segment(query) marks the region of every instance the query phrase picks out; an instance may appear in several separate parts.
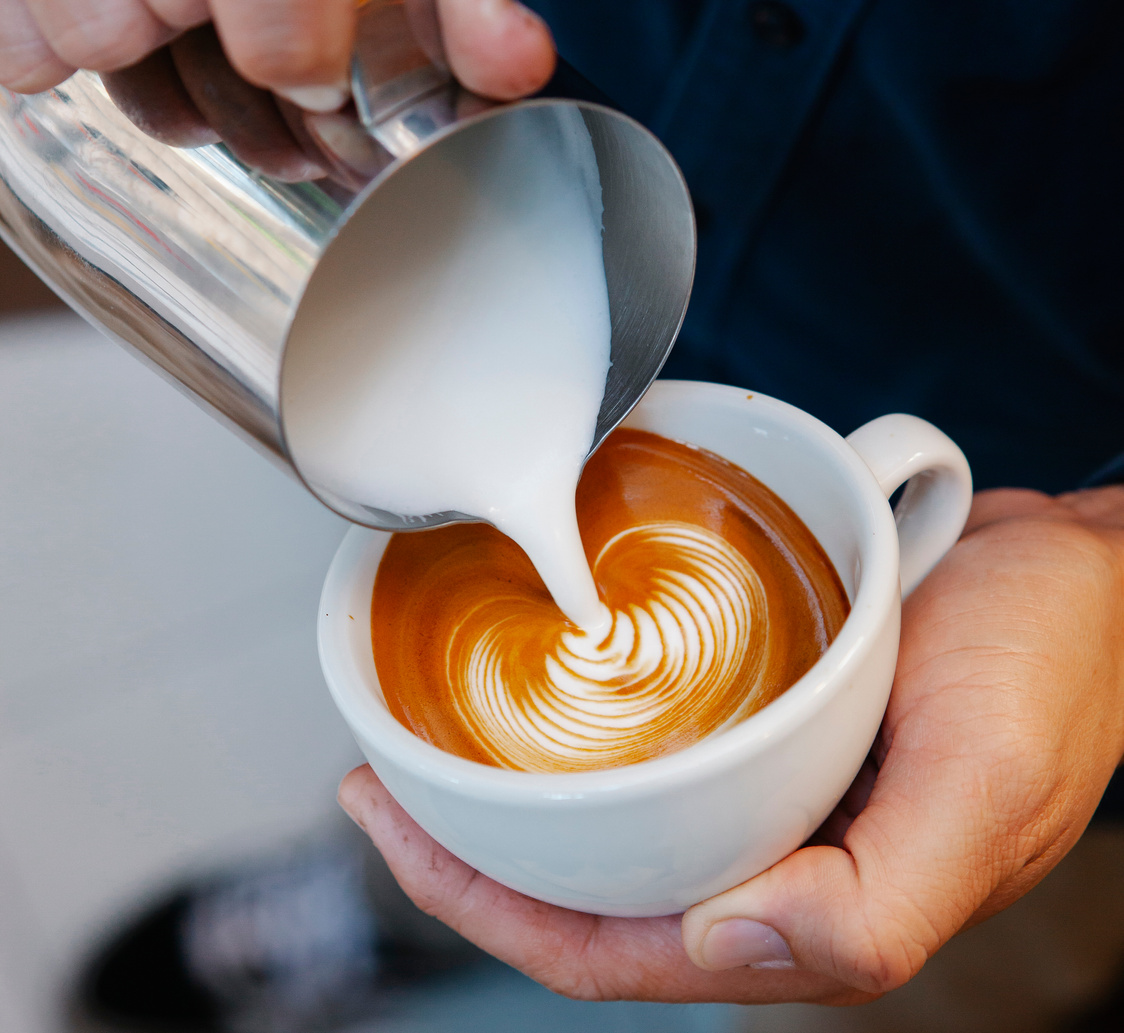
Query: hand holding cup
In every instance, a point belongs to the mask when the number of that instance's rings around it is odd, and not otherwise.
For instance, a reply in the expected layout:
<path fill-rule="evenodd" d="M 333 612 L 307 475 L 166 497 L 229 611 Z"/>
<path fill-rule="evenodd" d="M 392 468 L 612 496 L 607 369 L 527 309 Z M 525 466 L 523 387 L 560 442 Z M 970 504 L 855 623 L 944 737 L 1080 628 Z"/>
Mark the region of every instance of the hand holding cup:
<path fill-rule="evenodd" d="M 714 384 L 657 381 L 623 426 L 703 448 L 748 473 L 774 492 L 817 539 L 850 602 L 851 612 L 821 656 L 767 706 L 699 741 L 640 763 L 589 771 L 506 770 L 445 752 L 409 731 L 392 713 L 372 649 L 372 587 L 390 539 L 386 533 L 356 527 L 346 536 L 327 576 L 319 616 L 320 653 L 329 688 L 358 742 L 389 791 L 425 830 L 472 867 L 516 890 L 563 907 L 614 916 L 643 917 L 673 914 L 755 876 L 800 846 L 828 816 L 860 769 L 886 708 L 897 650 L 903 574 L 907 592 L 955 541 L 968 511 L 971 488 L 966 462 L 956 446 L 929 424 L 908 416 L 882 417 L 853 435 L 850 444 L 807 414 L 773 399 Z M 785 624 L 786 601 L 773 595 L 767 609 L 769 624 Z M 886 498 L 911 476 L 895 522 Z M 520 706 L 514 696 L 500 710 Z"/>
<path fill-rule="evenodd" d="M 858 1003 L 903 984 L 949 937 L 1003 909 L 1035 885 L 1065 854 L 1081 834 L 1124 748 L 1124 488 L 1108 487 L 1052 498 L 1030 491 L 992 491 L 977 495 L 964 536 L 904 604 L 900 655 L 887 714 L 871 755 L 845 798 L 809 843 L 758 876 L 677 916 L 643 919 L 607 918 L 544 905 L 479 875 L 431 840 L 397 805 L 366 766 L 351 773 L 341 787 L 341 803 L 372 836 L 408 892 L 422 906 L 492 953 L 564 995 L 601 1000 Z"/>

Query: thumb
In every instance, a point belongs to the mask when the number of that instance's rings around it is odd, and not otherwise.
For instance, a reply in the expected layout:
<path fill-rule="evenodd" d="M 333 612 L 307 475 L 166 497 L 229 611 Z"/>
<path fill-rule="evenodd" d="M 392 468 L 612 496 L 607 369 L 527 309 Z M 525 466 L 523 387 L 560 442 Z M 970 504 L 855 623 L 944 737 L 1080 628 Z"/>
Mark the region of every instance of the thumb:
<path fill-rule="evenodd" d="M 499 100 L 510 100 L 533 93 L 542 88 L 553 74 L 555 61 L 554 45 L 549 29 L 539 16 L 514 0 L 437 0 L 445 51 L 454 74 L 469 89 L 484 96 Z"/>
<path fill-rule="evenodd" d="M 922 769 L 905 772 L 899 758 L 888 756 L 867 806 L 847 831 L 843 847 L 817 846 L 802 848 L 752 880 L 692 908 L 684 917 L 682 931 L 685 949 L 696 966 L 713 971 L 748 965 L 757 968 L 795 968 L 827 976 L 859 991 L 877 994 L 888 992 L 912 978 L 939 946 L 960 929 L 991 894 L 998 881 L 996 859 L 987 845 L 994 821 L 981 786 L 974 790 L 964 771 L 947 770 L 932 778 Z"/>

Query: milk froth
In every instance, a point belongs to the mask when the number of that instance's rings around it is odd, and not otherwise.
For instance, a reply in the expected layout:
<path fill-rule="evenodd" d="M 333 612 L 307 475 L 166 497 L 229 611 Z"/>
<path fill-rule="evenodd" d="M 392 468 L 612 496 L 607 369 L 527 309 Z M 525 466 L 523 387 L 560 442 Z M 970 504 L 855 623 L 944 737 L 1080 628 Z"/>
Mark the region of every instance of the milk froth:
<path fill-rule="evenodd" d="M 405 516 L 454 511 L 489 521 L 522 546 L 562 611 L 578 626 L 595 632 L 608 624 L 583 551 L 574 509 L 574 489 L 592 444 L 610 362 L 611 326 L 601 240 L 601 187 L 592 141 L 578 109 L 526 109 L 476 126 L 415 159 L 408 174 L 385 182 L 360 215 L 377 227 L 377 235 L 352 234 L 329 252 L 317 275 L 338 277 L 362 302 L 334 307 L 315 294 L 299 315 L 319 330 L 286 356 L 283 401 L 290 446 L 301 474 L 333 494 Z"/>

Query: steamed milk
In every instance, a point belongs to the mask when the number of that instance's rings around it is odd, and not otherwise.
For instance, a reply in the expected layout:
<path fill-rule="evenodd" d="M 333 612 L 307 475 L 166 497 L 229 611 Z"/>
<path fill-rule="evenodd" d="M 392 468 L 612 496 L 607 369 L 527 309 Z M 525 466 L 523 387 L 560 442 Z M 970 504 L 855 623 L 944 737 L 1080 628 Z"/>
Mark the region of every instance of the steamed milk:
<path fill-rule="evenodd" d="M 602 251 L 600 180 L 590 136 L 578 110 L 528 109 L 484 123 L 415 160 L 405 174 L 390 179 L 358 217 L 367 224 L 343 236 L 317 272 L 339 290 L 310 290 L 300 317 L 316 328 L 316 341 L 296 335 L 286 363 L 283 401 L 291 448 L 304 477 L 339 496 L 399 514 L 420 516 L 452 510 L 486 520 L 516 541 L 528 555 L 562 611 L 578 626 L 593 631 L 607 623 L 579 538 L 574 506 L 575 485 L 592 442 L 610 362 L 611 325 Z"/>

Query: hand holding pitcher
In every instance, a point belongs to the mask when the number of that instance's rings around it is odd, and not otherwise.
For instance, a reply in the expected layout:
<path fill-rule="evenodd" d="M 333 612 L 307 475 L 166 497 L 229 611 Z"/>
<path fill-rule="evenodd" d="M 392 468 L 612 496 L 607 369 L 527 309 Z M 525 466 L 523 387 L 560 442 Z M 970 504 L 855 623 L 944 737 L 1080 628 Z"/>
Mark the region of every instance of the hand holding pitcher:
<path fill-rule="evenodd" d="M 187 147 L 224 140 L 245 163 L 277 178 L 292 181 L 318 178 L 338 170 L 324 148 L 348 150 L 335 124 L 328 122 L 328 140 L 307 125 L 303 112 L 332 113 L 350 99 L 349 68 L 356 37 L 357 8 L 387 7 L 385 0 L 356 5 L 353 0 L 308 0 L 281 5 L 253 0 L 134 0 L 127 4 L 107 4 L 100 0 L 7 0 L 0 8 L 0 84 L 18 92 L 35 93 L 59 84 L 79 68 L 101 72 L 110 95 L 138 126 L 165 143 Z M 441 49 L 454 75 L 469 89 L 485 97 L 506 101 L 535 92 L 549 79 L 555 63 L 550 33 L 538 17 L 518 3 L 475 0 L 408 0 L 406 14 L 414 25 L 441 22 Z"/>

